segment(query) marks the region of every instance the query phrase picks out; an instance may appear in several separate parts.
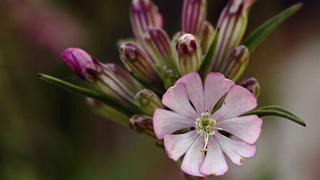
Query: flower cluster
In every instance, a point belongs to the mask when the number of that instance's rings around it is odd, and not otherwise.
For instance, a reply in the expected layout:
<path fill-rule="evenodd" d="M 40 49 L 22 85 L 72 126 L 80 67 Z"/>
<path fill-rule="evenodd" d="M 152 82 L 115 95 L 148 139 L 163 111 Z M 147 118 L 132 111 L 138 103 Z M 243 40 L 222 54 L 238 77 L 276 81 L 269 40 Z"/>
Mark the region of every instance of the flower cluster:
<path fill-rule="evenodd" d="M 278 24 L 299 8 L 294 7 L 259 30 L 245 44 L 242 41 L 247 25 L 249 10 L 255 0 L 228 0 L 227 6 L 223 10 L 215 28 L 207 19 L 207 0 L 184 0 L 181 25 L 181 30 L 170 39 L 163 27 L 163 20 L 155 4 L 149 0 L 133 0 L 130 9 L 130 18 L 134 36 L 133 40 L 122 43 L 119 49 L 120 58 L 125 68 L 113 63 L 103 63 L 79 48 L 68 48 L 62 52 L 62 58 L 77 75 L 89 84 L 89 88 L 80 87 L 58 79 L 44 75 L 41 78 L 91 98 L 89 102 L 97 110 L 116 122 L 128 123 L 132 129 L 149 135 L 155 139 L 159 139 L 158 143 L 164 147 L 170 158 L 181 163 L 181 168 L 187 175 L 202 177 L 213 175 L 223 175 L 228 169 L 224 154 L 234 163 L 241 166 L 245 158 L 254 157 L 256 150 L 255 144 L 261 132 L 262 121 L 260 117 L 267 115 L 274 115 L 284 117 L 302 125 L 306 125 L 297 116 L 277 106 L 268 106 L 255 111 L 260 88 L 258 81 L 253 77 L 236 84 L 246 68 L 249 61 L 250 53 L 261 40 Z"/>

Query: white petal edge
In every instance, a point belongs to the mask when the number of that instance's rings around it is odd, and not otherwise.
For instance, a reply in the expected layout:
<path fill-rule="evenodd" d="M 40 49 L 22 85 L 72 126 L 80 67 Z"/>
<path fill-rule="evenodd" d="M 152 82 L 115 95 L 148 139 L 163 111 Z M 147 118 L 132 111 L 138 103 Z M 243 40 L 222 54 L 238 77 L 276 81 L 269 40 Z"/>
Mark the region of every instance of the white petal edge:
<path fill-rule="evenodd" d="M 221 121 L 217 122 L 217 126 L 227 132 L 235 136 L 249 144 L 254 144 L 257 140 L 259 137 L 261 133 L 262 121 L 258 116 L 254 115 L 249 115 L 251 116 L 243 116 L 226 120 Z"/>
<path fill-rule="evenodd" d="M 188 118 L 176 113 L 171 111 L 158 108 L 158 109 L 155 110 L 153 117 L 153 124 L 155 133 L 158 139 L 163 139 L 164 136 L 186 128 L 194 127 L 195 126 L 194 121 L 193 119 Z"/>
<path fill-rule="evenodd" d="M 251 92 L 244 88 L 240 86 L 236 85 L 234 85 L 230 90 L 227 95 L 224 101 L 222 106 L 218 111 L 213 114 L 213 117 L 218 121 L 232 118 L 237 117 L 245 113 L 250 111 L 256 107 L 257 106 L 257 102 L 256 98 Z"/>
<path fill-rule="evenodd" d="M 223 151 L 230 159 L 234 164 L 241 165 L 244 163 L 244 158 L 249 158 L 255 156 L 256 150 L 256 145 L 254 144 L 248 144 L 240 140 L 235 139 L 231 139 L 222 135 L 219 133 L 218 132 L 215 136 L 216 139 L 218 143 L 221 147 Z"/>
<path fill-rule="evenodd" d="M 188 98 L 186 90 L 186 86 L 182 83 L 177 83 L 179 84 L 176 84 L 172 87 L 168 89 L 166 93 L 163 95 L 162 102 L 163 104 L 172 110 L 186 117 L 196 119 L 198 115 L 194 108 L 191 105 Z"/>
<path fill-rule="evenodd" d="M 213 109 L 216 104 L 230 89 L 234 84 L 234 82 L 225 78 L 223 74 L 219 73 L 209 73 L 206 78 L 204 85 L 204 94 L 205 110 L 208 112 L 212 112 Z"/>
<path fill-rule="evenodd" d="M 164 145 L 167 153 L 169 157 L 175 161 L 176 161 L 187 152 L 187 151 L 195 141 L 199 135 L 198 134 L 196 131 L 191 131 L 183 134 L 171 135 L 165 135 L 164 138 Z"/>
<path fill-rule="evenodd" d="M 200 114 L 204 112 L 204 95 L 203 84 L 201 78 L 199 74 L 195 72 L 192 72 L 180 78 L 176 83 L 181 83 L 185 84 L 187 92 L 188 97 L 194 106 L 198 114 Z"/>
<path fill-rule="evenodd" d="M 204 160 L 204 152 L 201 151 L 204 145 L 203 139 L 200 135 L 194 142 L 186 153 L 184 157 L 181 165 L 181 169 L 186 173 L 192 176 L 204 177 L 205 175 L 200 172 L 200 168 Z"/>
<path fill-rule="evenodd" d="M 219 145 L 214 137 L 210 137 L 209 143 L 208 146 L 208 151 L 206 155 L 205 159 L 200 169 L 201 173 L 207 176 L 213 175 L 218 176 L 224 175 L 228 170 L 228 166 L 223 153 Z"/>

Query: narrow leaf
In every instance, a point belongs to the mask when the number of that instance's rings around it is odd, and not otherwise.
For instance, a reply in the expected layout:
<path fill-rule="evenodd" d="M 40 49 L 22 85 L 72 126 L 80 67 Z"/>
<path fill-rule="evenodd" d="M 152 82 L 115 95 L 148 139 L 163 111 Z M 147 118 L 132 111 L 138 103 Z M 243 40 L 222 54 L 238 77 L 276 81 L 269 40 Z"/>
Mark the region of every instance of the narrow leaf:
<path fill-rule="evenodd" d="M 214 56 L 218 41 L 218 31 L 214 36 L 213 42 L 212 42 L 208 51 L 204 58 L 204 59 L 201 66 L 199 70 L 199 72 L 202 78 L 204 79 L 209 72 L 211 71 L 213 63 L 213 56 Z"/>
<path fill-rule="evenodd" d="M 274 17 L 272 18 L 262 25 L 256 30 L 251 34 L 249 36 L 246 40 L 244 44 L 246 46 L 249 48 L 250 52 L 253 52 L 258 46 L 259 45 L 279 26 L 284 22 L 290 17 L 296 13 L 296 12 L 302 8 L 303 4 L 304 3 L 298 3 L 294 5 L 293 5 Z"/>
<path fill-rule="evenodd" d="M 100 101 L 95 100 L 91 98 L 87 98 L 87 103 L 91 108 L 97 114 L 106 119 L 112 121 L 116 123 L 124 126 L 128 126 L 130 117 L 126 115 L 111 107 L 105 104 Z"/>
<path fill-rule="evenodd" d="M 116 109 L 129 116 L 130 116 L 140 111 L 133 107 L 127 107 L 118 101 L 102 92 L 95 90 L 85 88 L 71 83 L 46 74 L 38 74 L 38 75 L 40 79 L 60 87 L 72 92 L 73 93 L 87 97 L 89 97 L 107 104 Z"/>
<path fill-rule="evenodd" d="M 299 117 L 285 109 L 279 106 L 264 106 L 266 107 L 262 107 L 257 110 L 248 113 L 245 115 L 256 115 L 260 117 L 271 116 L 275 116 L 285 118 L 294 122 L 300 125 L 305 126 L 306 126 L 305 122 Z"/>

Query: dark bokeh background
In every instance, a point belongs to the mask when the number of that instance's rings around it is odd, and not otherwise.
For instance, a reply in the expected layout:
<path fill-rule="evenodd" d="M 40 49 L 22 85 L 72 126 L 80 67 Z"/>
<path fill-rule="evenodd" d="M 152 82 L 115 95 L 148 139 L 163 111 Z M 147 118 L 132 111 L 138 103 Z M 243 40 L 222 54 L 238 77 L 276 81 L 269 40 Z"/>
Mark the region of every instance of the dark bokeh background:
<path fill-rule="evenodd" d="M 82 98 L 71 94 L 37 79 L 37 72 L 45 72 L 72 81 L 79 81 L 75 75 L 60 61 L 59 54 L 64 48 L 72 46 L 81 47 L 105 62 L 110 61 L 119 62 L 117 46 L 117 41 L 131 36 L 128 11 L 130 0 L 90 0 L 0 0 L 0 180 L 144 180 L 182 179 L 177 166 L 148 138 L 131 132 L 128 128 L 120 127 L 94 114 Z M 320 103 L 320 19 L 320 2 L 316 0 L 304 0 L 305 7 L 273 34 L 254 54 L 246 76 L 254 76 L 261 80 L 262 90 L 261 104 L 278 104 L 286 106 L 305 118 L 308 128 L 302 128 L 281 119 L 265 119 L 264 131 L 258 145 L 258 153 L 256 157 L 247 161 L 241 168 L 232 165 L 226 176 L 212 179 L 249 180 L 319 180 L 320 176 L 318 169 L 320 165 L 320 137 L 319 133 L 320 121 L 318 114 Z M 248 33 L 270 17 L 298 1 L 294 0 L 258 0 L 251 13 Z M 171 35 L 180 29 L 180 14 L 183 0 L 155 0 L 165 19 L 165 27 Z M 209 19 L 215 23 L 226 0 L 209 1 Z"/>

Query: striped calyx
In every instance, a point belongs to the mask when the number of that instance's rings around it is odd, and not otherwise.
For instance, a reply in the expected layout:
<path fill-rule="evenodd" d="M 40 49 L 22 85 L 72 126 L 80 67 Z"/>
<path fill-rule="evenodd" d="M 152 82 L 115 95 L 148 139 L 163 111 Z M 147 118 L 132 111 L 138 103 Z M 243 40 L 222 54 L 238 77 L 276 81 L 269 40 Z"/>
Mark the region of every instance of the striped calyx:
<path fill-rule="evenodd" d="M 135 94 L 140 91 L 143 87 L 130 75 L 131 74 L 118 65 L 111 63 L 107 63 L 109 64 L 102 64 L 103 68 L 103 69 L 102 73 L 97 77 L 99 77 L 95 83 L 102 91 L 112 96 L 113 97 L 115 97 L 124 102 L 129 102 L 133 104 L 135 104 Z"/>
<path fill-rule="evenodd" d="M 177 62 L 179 69 L 181 75 L 184 75 L 190 72 L 197 71 L 199 68 L 201 64 L 202 60 L 202 53 L 200 45 L 198 40 L 194 35 L 190 34 L 184 34 L 177 40 L 176 45 L 176 50 Z"/>
<path fill-rule="evenodd" d="M 148 28 L 154 27 L 155 28 L 162 28 L 163 24 L 163 20 L 161 15 L 158 11 L 157 7 L 154 3 L 149 0 L 133 0 L 132 5 L 130 9 L 130 18 L 133 32 L 136 38 L 140 41 L 142 41 L 144 33 L 147 32 Z"/>
<path fill-rule="evenodd" d="M 211 45 L 211 43 L 212 43 L 216 32 L 213 26 L 210 22 L 206 21 L 203 28 L 201 33 L 199 37 L 201 44 L 201 46 L 203 54 L 206 54 L 208 51 Z"/>
<path fill-rule="evenodd" d="M 163 107 L 163 106 L 159 97 L 152 91 L 147 89 L 143 89 L 136 94 L 135 99 L 137 104 L 141 110 L 142 111 L 148 115 L 152 116 L 156 108 L 160 108 Z"/>
<path fill-rule="evenodd" d="M 149 56 L 144 50 L 140 48 L 136 45 L 132 43 L 128 43 L 123 45 L 120 47 L 120 57 L 122 61 L 125 66 L 132 74 L 135 78 L 147 86 L 151 84 L 155 84 L 160 82 L 160 79 L 155 69 L 154 64 Z"/>
<path fill-rule="evenodd" d="M 154 129 L 153 126 L 153 122 L 151 117 L 144 115 L 140 115 L 139 114 L 132 116 L 130 119 L 129 125 L 131 129 L 139 133 L 143 133 L 150 136 L 155 137 Z"/>
<path fill-rule="evenodd" d="M 250 8 L 254 1 L 250 0 L 229 0 L 229 2 L 224 9 L 220 17 L 217 28 L 218 32 L 218 40 L 213 61 L 213 70 L 215 71 L 222 72 L 223 67 L 225 66 L 226 60 L 230 54 L 235 48 L 239 46 L 244 35 L 247 25 L 249 8 Z"/>
<path fill-rule="evenodd" d="M 248 64 L 250 56 L 248 48 L 247 48 L 244 46 L 240 46 L 232 51 L 232 52 L 226 61 L 225 65 L 222 72 L 229 78 L 235 81 L 238 80 L 245 70 Z"/>
<path fill-rule="evenodd" d="M 206 19 L 207 11 L 207 0 L 184 0 L 183 10 L 182 15 L 182 31 L 186 33 L 195 34 L 193 35 L 198 35 L 200 34 L 202 30 Z"/>
<path fill-rule="evenodd" d="M 150 28 L 144 36 L 144 44 L 147 50 L 154 60 L 157 67 L 161 68 L 166 65 L 170 65 L 170 64 L 172 60 L 172 53 L 171 49 L 169 36 L 167 34 L 164 30 L 157 28 Z"/>
<path fill-rule="evenodd" d="M 129 103 L 134 104 L 136 100 L 134 100 L 136 93 L 142 89 L 141 85 L 125 70 L 119 66 L 115 64 L 110 63 L 108 64 L 104 64 L 97 60 L 93 58 L 86 52 L 80 49 L 76 48 L 69 48 L 64 50 L 61 56 L 64 61 L 69 65 L 69 67 L 79 75 L 79 77 L 89 82 L 98 89 L 110 96 L 115 98 L 125 103 Z"/>

